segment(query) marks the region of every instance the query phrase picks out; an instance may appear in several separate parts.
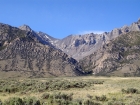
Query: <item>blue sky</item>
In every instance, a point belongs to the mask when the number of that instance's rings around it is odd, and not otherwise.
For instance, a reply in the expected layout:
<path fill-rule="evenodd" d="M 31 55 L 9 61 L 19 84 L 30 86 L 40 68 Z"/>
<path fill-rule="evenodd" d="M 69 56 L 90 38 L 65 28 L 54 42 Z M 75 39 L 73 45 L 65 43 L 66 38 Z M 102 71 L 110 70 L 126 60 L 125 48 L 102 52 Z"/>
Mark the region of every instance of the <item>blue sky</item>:
<path fill-rule="evenodd" d="M 121 27 L 124 25 L 129 25 L 133 22 L 137 21 L 140 16 L 140 0 L 0 0 L 0 22 L 3 23 L 9 24 L 17 27 L 22 25 L 25 24 L 29 25 L 33 30 L 37 31 L 41 31 L 46 33 L 56 38 L 60 39 L 65 37 L 71 34 L 81 34 L 91 32 L 99 33 L 105 31 L 111 31 L 112 29 Z"/>

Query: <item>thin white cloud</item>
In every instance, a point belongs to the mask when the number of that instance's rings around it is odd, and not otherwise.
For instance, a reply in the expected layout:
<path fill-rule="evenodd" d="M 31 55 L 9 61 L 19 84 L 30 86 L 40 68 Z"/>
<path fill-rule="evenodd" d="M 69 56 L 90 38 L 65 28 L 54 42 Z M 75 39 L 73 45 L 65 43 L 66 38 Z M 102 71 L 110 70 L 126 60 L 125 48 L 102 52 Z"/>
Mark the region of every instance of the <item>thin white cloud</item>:
<path fill-rule="evenodd" d="M 81 34 L 90 34 L 88 33 L 100 34 L 104 33 L 106 31 L 97 31 L 91 30 L 93 31 L 82 31 L 78 33 Z"/>

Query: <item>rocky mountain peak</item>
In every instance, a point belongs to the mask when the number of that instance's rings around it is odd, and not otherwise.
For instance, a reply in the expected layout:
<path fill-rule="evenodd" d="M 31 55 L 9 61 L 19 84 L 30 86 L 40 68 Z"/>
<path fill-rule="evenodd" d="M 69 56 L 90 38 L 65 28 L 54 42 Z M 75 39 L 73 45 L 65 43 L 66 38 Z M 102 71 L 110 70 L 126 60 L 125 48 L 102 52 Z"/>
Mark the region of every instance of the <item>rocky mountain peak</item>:
<path fill-rule="evenodd" d="M 25 24 L 21 26 L 20 25 L 19 29 L 27 31 L 32 31 L 32 29 L 27 25 Z"/>
<path fill-rule="evenodd" d="M 123 33 L 129 32 L 129 27 L 126 25 L 125 25 L 121 28 L 122 32 Z"/>
<path fill-rule="evenodd" d="M 139 18 L 137 23 L 140 24 L 140 18 Z"/>
<path fill-rule="evenodd" d="M 135 23 L 132 23 L 130 27 L 130 31 L 139 31 L 140 29 L 140 27 L 138 23 L 137 22 L 133 22 Z"/>

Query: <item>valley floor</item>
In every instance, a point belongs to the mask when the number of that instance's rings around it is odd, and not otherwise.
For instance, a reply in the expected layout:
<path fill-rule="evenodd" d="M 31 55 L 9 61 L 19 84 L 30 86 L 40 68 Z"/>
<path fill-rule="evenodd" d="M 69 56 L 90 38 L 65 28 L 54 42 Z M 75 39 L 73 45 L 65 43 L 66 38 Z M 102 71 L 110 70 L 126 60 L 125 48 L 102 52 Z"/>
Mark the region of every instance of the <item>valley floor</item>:
<path fill-rule="evenodd" d="M 140 105 L 140 77 L 99 77 L 86 76 L 82 77 L 71 77 L 51 78 L 44 78 L 26 79 L 20 78 L 16 79 L 12 78 L 8 79 L 0 79 L 0 105 L 1 105 L 2 102 L 4 105 L 15 105 L 16 102 L 17 104 L 16 105 Z"/>

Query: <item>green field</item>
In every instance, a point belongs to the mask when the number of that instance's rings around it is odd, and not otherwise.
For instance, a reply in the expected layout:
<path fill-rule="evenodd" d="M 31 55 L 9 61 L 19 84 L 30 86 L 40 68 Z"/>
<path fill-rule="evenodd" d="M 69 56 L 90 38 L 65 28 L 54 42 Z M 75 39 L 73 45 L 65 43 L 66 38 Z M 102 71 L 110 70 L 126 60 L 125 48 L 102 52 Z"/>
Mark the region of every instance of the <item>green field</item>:
<path fill-rule="evenodd" d="M 42 78 L 26 79 L 20 78 L 16 79 L 12 78 L 6 79 L 0 79 L 0 105 L 140 105 L 140 77 L 99 77 L 86 76 L 82 77 L 71 77 L 51 78 Z"/>

